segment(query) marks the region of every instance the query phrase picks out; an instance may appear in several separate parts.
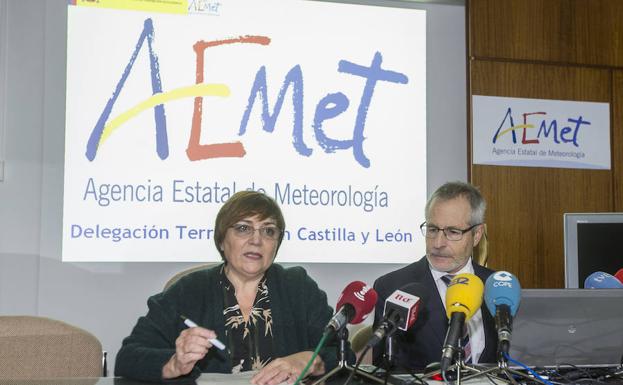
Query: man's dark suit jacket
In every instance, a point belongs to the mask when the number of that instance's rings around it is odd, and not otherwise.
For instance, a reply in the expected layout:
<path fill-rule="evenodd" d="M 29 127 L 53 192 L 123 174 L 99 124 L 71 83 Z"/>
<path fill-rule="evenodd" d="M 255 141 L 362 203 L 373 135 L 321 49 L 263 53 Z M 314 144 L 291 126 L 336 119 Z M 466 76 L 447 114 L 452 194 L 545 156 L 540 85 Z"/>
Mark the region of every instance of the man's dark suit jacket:
<path fill-rule="evenodd" d="M 427 258 L 422 259 L 405 267 L 387 274 L 377 279 L 373 285 L 378 294 L 378 299 L 375 309 L 374 327 L 376 328 L 383 318 L 383 311 L 385 300 L 396 290 L 407 284 L 415 282 L 421 283 L 429 292 L 423 294 L 427 299 L 420 308 L 414 325 L 405 332 L 398 330 L 394 338 L 395 348 L 394 365 L 396 369 L 417 370 L 423 369 L 432 362 L 439 362 L 448 325 L 448 318 L 429 267 Z M 496 362 L 497 336 L 494 320 L 488 311 L 484 302 L 481 308 L 483 317 L 485 340 L 485 347 L 479 359 L 479 363 L 487 362 L 492 363 Z M 383 353 L 385 349 L 385 341 L 381 341 L 373 350 L 373 362 L 376 366 L 385 367 L 383 359 Z M 473 263 L 475 274 L 485 282 L 487 278 L 494 271 Z"/>

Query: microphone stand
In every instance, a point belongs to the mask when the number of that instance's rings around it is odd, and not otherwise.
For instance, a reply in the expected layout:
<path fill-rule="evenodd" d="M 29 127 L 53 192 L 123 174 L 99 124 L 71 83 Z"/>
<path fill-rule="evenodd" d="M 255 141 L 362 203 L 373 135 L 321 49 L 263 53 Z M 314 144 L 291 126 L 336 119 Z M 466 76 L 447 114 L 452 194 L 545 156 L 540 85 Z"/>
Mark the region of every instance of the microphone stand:
<path fill-rule="evenodd" d="M 491 369 L 476 365 L 469 365 L 464 362 L 464 350 L 460 340 L 458 340 L 457 355 L 455 362 L 446 372 L 454 371 L 456 374 L 456 380 L 448 381 L 446 377 L 446 373 L 442 373 L 441 369 L 429 373 L 424 376 L 423 379 L 430 379 L 440 374 L 444 377 L 444 382 L 453 383 L 457 385 L 460 385 L 462 381 L 466 381 L 473 378 L 484 375 L 490 378 L 495 376 L 488 373 Z M 514 385 L 518 385 L 520 384 L 514 383 Z M 467 372 L 469 373 L 462 373 Z"/>
<path fill-rule="evenodd" d="M 343 327 L 337 331 L 337 336 L 339 340 L 339 348 L 337 357 L 338 359 L 338 365 L 330 371 L 320 377 L 309 385 L 318 385 L 322 383 L 332 376 L 341 372 L 354 372 L 355 368 L 347 362 L 347 353 L 348 331 L 346 327 Z M 361 376 L 368 380 L 371 380 L 379 383 L 383 383 L 383 380 L 361 369 L 357 369 L 355 375 Z"/>
<path fill-rule="evenodd" d="M 383 384 L 387 384 L 389 378 L 392 370 L 394 368 L 395 360 L 395 347 L 393 335 L 391 332 L 390 334 L 386 336 L 385 341 L 385 352 L 383 355 L 383 366 L 385 371 L 383 380 Z"/>
<path fill-rule="evenodd" d="M 468 365 L 464 363 L 463 354 L 463 349 L 460 345 L 460 340 L 456 363 L 452 366 L 450 370 L 456 370 L 457 375 L 456 384 L 460 385 L 462 381 L 468 381 L 468 380 L 484 376 L 491 380 L 497 380 L 514 385 L 520 385 L 515 378 L 516 376 L 527 380 L 545 385 L 545 383 L 537 378 L 516 370 L 509 368 L 507 359 L 501 351 L 498 354 L 498 361 L 497 366 L 491 367 L 480 365 Z M 472 372 L 462 377 L 461 375 L 461 371 L 465 371 Z M 427 376 L 432 376 L 439 373 L 441 371 L 436 371 Z"/>
<path fill-rule="evenodd" d="M 486 369 L 482 366 L 478 371 L 478 373 L 466 376 L 464 380 L 475 378 L 481 376 L 493 377 L 498 380 L 515 385 L 520 385 L 514 377 L 519 377 L 532 382 L 536 382 L 545 385 L 545 383 L 536 377 L 531 376 L 523 372 L 509 368 L 507 360 L 500 353 L 500 357 L 498 360 L 497 367 L 494 367 Z"/>
<path fill-rule="evenodd" d="M 450 370 L 454 369 L 456 373 L 456 384 L 460 385 L 462 380 L 466 381 L 477 376 L 481 373 L 480 369 L 473 365 L 467 365 L 464 361 L 464 348 L 461 343 L 461 340 L 458 341 L 457 357 L 455 363 Z M 462 378 L 463 372 L 471 372 L 471 374 L 467 374 Z"/>
<path fill-rule="evenodd" d="M 394 358 L 395 349 L 393 335 L 389 335 L 386 339 L 385 342 L 386 346 L 384 358 L 385 367 L 388 373 L 392 369 L 394 365 L 394 361 L 395 357 Z"/>

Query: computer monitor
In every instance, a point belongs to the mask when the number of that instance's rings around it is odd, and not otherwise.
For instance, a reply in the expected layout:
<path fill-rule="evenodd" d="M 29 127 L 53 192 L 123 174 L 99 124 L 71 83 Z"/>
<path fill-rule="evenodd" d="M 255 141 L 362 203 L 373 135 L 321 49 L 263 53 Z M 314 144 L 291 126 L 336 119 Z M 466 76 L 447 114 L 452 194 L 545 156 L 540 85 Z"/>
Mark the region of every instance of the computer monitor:
<path fill-rule="evenodd" d="M 601 271 L 614 275 L 623 265 L 623 213 L 564 213 L 565 288 L 583 288 L 586 277 L 597 271 Z"/>
<path fill-rule="evenodd" d="M 619 289 L 606 290 L 594 289 L 522 289 L 521 302 L 513 323 L 512 341 L 509 356 L 515 360 L 530 366 L 544 366 L 569 365 L 594 367 L 603 366 L 618 366 L 621 362 L 623 354 L 623 311 L 623 290 Z"/>

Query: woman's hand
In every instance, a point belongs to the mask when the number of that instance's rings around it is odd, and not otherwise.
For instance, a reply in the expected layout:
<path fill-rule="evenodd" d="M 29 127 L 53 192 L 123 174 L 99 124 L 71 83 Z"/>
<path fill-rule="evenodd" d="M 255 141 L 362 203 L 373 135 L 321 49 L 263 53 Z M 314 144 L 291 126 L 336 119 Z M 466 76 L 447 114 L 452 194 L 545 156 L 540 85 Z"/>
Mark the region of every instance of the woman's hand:
<path fill-rule="evenodd" d="M 176 349 L 175 353 L 163 367 L 162 372 L 163 379 L 172 379 L 190 373 L 197 361 L 201 360 L 212 346 L 208 339 L 216 338 L 215 332 L 211 330 L 199 327 L 192 327 L 182 331 L 176 340 Z"/>
<path fill-rule="evenodd" d="M 251 383 L 255 385 L 276 385 L 285 382 L 291 384 L 295 382 L 298 377 L 302 372 L 313 354 L 311 351 L 304 351 L 287 356 L 275 359 L 263 368 L 251 379 Z M 320 375 L 325 372 L 324 363 L 321 358 L 317 356 L 306 375 Z"/>

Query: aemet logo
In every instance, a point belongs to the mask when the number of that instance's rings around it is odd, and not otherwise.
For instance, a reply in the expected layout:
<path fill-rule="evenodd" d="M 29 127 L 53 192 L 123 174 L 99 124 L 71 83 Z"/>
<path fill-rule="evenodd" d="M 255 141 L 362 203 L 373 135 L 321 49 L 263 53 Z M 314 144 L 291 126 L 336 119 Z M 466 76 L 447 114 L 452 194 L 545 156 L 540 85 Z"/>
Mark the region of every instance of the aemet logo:
<path fill-rule="evenodd" d="M 574 146 L 579 147 L 578 138 L 578 134 L 582 126 L 592 124 L 588 121 L 584 120 L 582 116 L 568 118 L 563 121 L 552 119 L 548 121 L 547 116 L 547 112 L 540 111 L 536 112 L 527 112 L 521 113 L 521 124 L 515 124 L 511 107 L 508 107 L 505 114 L 492 139 L 492 143 L 496 144 L 500 138 L 510 133 L 510 137 L 513 144 L 517 144 L 517 131 L 521 132 L 521 144 L 537 144 L 546 139 L 557 144 L 572 143 Z"/>
<path fill-rule="evenodd" d="M 218 1 L 196 0 L 190 0 L 187 8 L 189 14 L 202 14 L 214 16 L 218 16 L 223 4 Z"/>
<path fill-rule="evenodd" d="M 165 102 L 194 96 L 194 108 L 186 155 L 192 161 L 228 157 L 244 157 L 246 153 L 243 143 L 238 141 L 228 143 L 200 144 L 203 96 L 228 97 L 231 89 L 225 84 L 204 84 L 205 50 L 224 45 L 240 45 L 242 50 L 248 44 L 268 46 L 272 40 L 266 36 L 247 36 L 211 41 L 197 41 L 193 46 L 196 56 L 196 84 L 167 91 L 163 90 L 158 57 L 153 49 L 154 31 L 152 20 L 148 18 L 144 22 L 143 30 L 122 75 L 91 133 L 86 146 L 86 158 L 90 161 L 94 160 L 100 147 L 113 132 L 129 120 L 148 109 L 154 109 L 156 144 L 156 153 L 162 161 L 169 156 L 169 150 Z M 338 116 L 348 109 L 351 100 L 342 92 L 330 92 L 320 99 L 316 105 L 311 126 L 318 145 L 327 153 L 343 150 L 352 149 L 355 161 L 365 168 L 370 167 L 370 161 L 363 151 L 364 131 L 367 115 L 372 103 L 375 88 L 379 82 L 408 84 L 408 77 L 402 73 L 382 69 L 382 54 L 376 51 L 369 66 L 339 59 L 337 71 L 360 78 L 364 81 L 350 140 L 329 137 L 323 127 L 325 122 Z M 287 91 L 292 88 L 292 145 L 299 155 L 309 157 L 314 151 L 304 142 L 303 111 L 303 72 L 300 64 L 296 64 L 286 74 L 271 112 L 269 108 L 266 68 L 263 64 L 257 71 L 250 92 L 247 105 L 243 112 L 238 132 L 239 137 L 245 134 L 251 113 L 258 97 L 261 101 L 262 130 L 273 133 Z M 152 95 L 110 120 L 111 111 L 127 80 L 136 59 L 146 40 L 149 54 Z"/>

